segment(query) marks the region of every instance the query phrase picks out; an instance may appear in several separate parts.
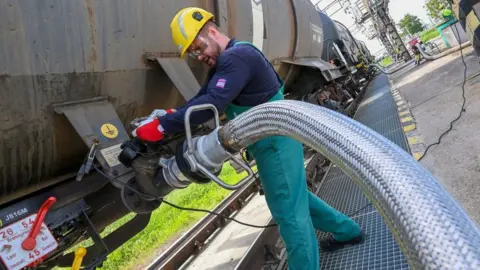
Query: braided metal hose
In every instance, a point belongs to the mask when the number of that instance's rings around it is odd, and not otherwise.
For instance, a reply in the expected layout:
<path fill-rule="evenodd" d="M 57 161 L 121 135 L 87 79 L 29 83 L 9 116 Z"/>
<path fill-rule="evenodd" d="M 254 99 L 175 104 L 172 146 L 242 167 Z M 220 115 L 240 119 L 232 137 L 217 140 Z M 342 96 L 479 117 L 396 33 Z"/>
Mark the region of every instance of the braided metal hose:
<path fill-rule="evenodd" d="M 219 138 L 224 147 L 233 151 L 237 151 L 263 138 L 276 135 L 289 136 L 315 149 L 344 170 L 360 187 L 379 212 L 394 235 L 409 263 L 415 269 L 480 269 L 480 233 L 477 227 L 458 204 L 443 188 L 434 177 L 405 151 L 379 134 L 358 122 L 345 116 L 325 108 L 298 101 L 285 100 L 262 104 L 238 116 L 219 131 Z"/>

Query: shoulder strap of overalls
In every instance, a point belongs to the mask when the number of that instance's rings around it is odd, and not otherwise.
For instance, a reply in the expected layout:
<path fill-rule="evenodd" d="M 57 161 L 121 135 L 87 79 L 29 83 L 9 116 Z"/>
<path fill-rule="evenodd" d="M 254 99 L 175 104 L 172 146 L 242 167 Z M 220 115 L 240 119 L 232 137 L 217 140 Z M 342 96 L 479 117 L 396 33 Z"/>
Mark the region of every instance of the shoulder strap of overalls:
<path fill-rule="evenodd" d="M 249 42 L 245 41 L 238 41 L 232 46 L 243 45 L 241 44 L 249 45 L 251 46 L 261 54 L 265 60 L 272 68 L 275 73 L 277 78 L 281 85 L 280 89 L 282 90 L 282 95 L 283 93 L 283 89 L 284 83 L 282 79 L 279 76 L 275 70 L 275 69 L 271 63 L 266 57 L 263 52 L 259 49 L 253 44 Z"/>

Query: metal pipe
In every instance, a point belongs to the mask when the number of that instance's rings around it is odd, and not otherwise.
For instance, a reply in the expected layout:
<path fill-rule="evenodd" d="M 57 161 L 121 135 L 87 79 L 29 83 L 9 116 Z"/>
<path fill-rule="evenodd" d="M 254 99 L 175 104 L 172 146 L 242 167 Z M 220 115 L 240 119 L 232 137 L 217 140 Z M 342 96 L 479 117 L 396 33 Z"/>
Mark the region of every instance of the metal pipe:
<path fill-rule="evenodd" d="M 438 46 L 435 42 L 429 42 L 424 44 L 426 45 L 424 46 L 435 47 L 437 49 L 438 53 L 441 53 L 441 51 Z M 429 55 L 431 54 L 426 53 Z M 432 50 L 433 52 L 433 49 Z"/>
<path fill-rule="evenodd" d="M 439 54 L 433 55 L 433 56 L 428 54 L 422 50 L 421 46 L 417 46 L 417 47 L 424 58 L 429 61 L 433 61 L 450 54 L 466 47 L 471 45 L 471 41 L 467 41 L 467 42 L 453 48 L 451 48 Z"/>
<path fill-rule="evenodd" d="M 360 49 L 355 39 L 348 28 L 342 23 L 338 21 L 335 20 L 333 21 L 341 25 L 345 28 L 348 33 L 350 37 L 353 41 L 355 45 L 359 51 L 363 56 L 366 60 L 367 59 L 363 53 Z"/>
<path fill-rule="evenodd" d="M 375 68 L 381 72 L 385 74 L 390 75 L 395 73 L 408 66 L 415 61 L 413 59 L 406 63 L 402 66 L 398 68 L 393 71 L 388 71 L 382 68 L 380 65 L 376 64 L 370 64 L 369 67 L 371 67 Z"/>
<path fill-rule="evenodd" d="M 465 212 L 432 175 L 405 151 L 384 137 L 360 123 L 334 111 L 300 101 L 285 100 L 266 103 L 255 107 L 237 117 L 219 130 L 219 139 L 223 146 L 233 152 L 237 151 L 263 138 L 271 136 L 289 136 L 316 150 L 344 170 L 360 187 L 379 212 L 392 232 L 413 269 L 480 269 L 480 231 Z"/>

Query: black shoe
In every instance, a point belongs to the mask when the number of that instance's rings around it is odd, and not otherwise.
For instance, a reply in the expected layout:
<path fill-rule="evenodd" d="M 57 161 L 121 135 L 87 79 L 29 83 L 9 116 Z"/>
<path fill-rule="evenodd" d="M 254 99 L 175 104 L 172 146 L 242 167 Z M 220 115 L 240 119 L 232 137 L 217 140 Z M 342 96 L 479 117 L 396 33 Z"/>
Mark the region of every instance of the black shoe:
<path fill-rule="evenodd" d="M 321 240 L 319 244 L 323 252 L 324 251 L 334 251 L 342 248 L 346 246 L 353 245 L 361 243 L 363 243 L 365 237 L 363 232 L 360 232 L 362 233 L 358 236 L 348 241 L 342 242 L 335 240 L 332 235 L 330 235 L 325 239 Z"/>

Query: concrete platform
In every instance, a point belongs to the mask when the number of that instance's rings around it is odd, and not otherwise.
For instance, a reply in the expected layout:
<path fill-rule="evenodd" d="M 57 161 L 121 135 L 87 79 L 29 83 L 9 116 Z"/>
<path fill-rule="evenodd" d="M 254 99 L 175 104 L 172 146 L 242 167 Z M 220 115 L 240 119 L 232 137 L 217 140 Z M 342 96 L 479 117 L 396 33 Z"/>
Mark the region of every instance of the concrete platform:
<path fill-rule="evenodd" d="M 441 183 L 460 203 L 476 223 L 480 225 L 480 176 L 480 78 L 479 74 L 480 68 L 479 60 L 470 47 L 463 50 L 467 67 L 467 82 L 465 86 L 466 105 L 464 114 L 453 126 L 453 130 L 443 137 L 441 144 L 431 147 L 427 154 L 420 162 L 438 178 Z M 449 128 L 450 122 L 458 116 L 463 101 L 462 96 L 462 86 L 464 68 L 461 57 L 460 51 L 432 62 L 426 62 L 417 67 L 410 67 L 392 75 L 391 78 L 413 116 L 416 127 L 411 133 L 410 138 L 411 147 L 421 155 L 424 151 L 426 146 L 437 141 L 440 135 Z"/>
<path fill-rule="evenodd" d="M 263 229 L 248 227 L 231 221 L 227 226 L 220 231 L 220 232 L 208 246 L 183 269 L 194 270 L 202 269 L 203 270 L 228 270 L 235 269 L 240 260 L 246 255 L 250 247 L 262 230 Z M 271 218 L 271 214 L 265 201 L 265 197 L 256 194 L 251 200 L 235 217 L 238 220 L 262 226 L 267 225 Z"/>

